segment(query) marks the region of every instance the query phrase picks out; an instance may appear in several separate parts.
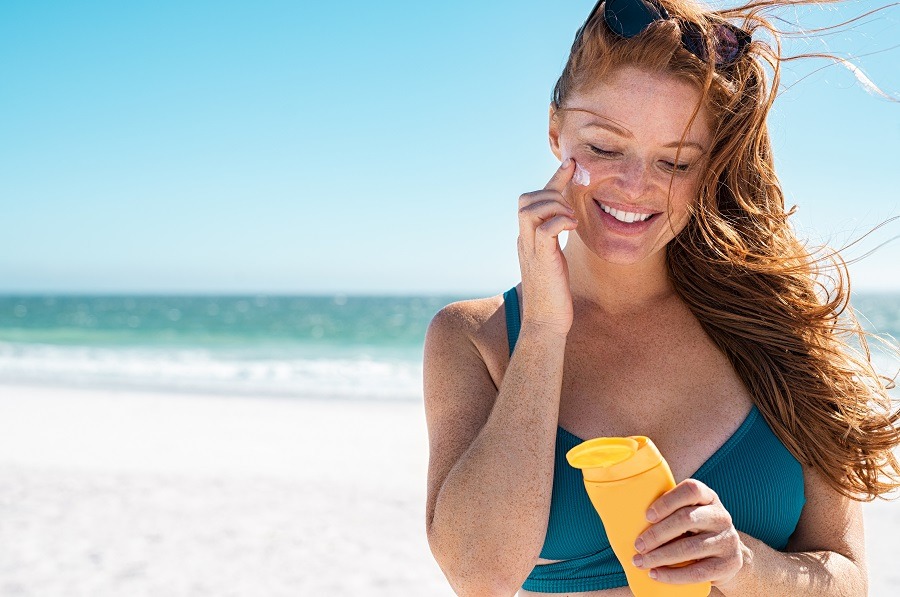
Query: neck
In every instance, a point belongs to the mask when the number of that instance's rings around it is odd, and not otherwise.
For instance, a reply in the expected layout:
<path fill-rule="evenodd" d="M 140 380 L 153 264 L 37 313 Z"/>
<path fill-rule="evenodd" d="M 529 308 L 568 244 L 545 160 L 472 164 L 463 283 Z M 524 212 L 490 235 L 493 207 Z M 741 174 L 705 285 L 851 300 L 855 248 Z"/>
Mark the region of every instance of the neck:
<path fill-rule="evenodd" d="M 646 312 L 645 309 L 674 296 L 675 290 L 669 278 L 665 262 L 665 248 L 636 263 L 619 264 L 604 260 L 588 249 L 574 232 L 569 235 L 566 246 L 563 250 L 569 269 L 570 287 L 575 303 L 581 302 L 591 309 L 607 315 L 620 315 Z"/>

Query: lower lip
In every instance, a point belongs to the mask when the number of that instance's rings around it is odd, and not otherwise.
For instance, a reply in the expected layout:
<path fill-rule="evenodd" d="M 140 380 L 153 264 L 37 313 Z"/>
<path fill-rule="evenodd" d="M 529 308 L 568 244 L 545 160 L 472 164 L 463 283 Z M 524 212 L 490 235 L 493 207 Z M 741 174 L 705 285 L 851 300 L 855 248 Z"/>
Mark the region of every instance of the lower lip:
<path fill-rule="evenodd" d="M 644 221 L 629 223 L 623 222 L 617 219 L 603 210 L 599 203 L 594 201 L 602 221 L 606 227 L 620 234 L 633 235 L 640 234 L 649 228 L 655 221 L 659 214 L 654 214 L 654 216 Z"/>

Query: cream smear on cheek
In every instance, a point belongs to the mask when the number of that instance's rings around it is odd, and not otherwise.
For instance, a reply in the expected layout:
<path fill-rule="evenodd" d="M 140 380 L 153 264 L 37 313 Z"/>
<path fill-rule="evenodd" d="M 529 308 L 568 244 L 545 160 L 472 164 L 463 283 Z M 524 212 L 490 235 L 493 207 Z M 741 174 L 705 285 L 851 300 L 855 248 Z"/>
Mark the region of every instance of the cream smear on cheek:
<path fill-rule="evenodd" d="M 588 171 L 583 168 L 576 162 L 575 172 L 572 180 L 577 184 L 585 186 L 589 186 L 590 182 L 590 175 Z"/>
<path fill-rule="evenodd" d="M 589 186 L 590 182 L 590 173 L 585 169 L 576 161 L 572 158 L 575 163 L 575 171 L 573 175 L 572 181 L 576 184 L 584 186 Z M 572 157 L 564 153 L 563 157 L 563 161 Z"/>

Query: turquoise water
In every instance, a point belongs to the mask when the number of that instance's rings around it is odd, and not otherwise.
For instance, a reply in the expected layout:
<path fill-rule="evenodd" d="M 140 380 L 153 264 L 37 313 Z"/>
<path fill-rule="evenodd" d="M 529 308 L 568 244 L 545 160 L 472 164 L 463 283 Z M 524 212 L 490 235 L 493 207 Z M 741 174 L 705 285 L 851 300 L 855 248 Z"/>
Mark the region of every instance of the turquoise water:
<path fill-rule="evenodd" d="M 0 382 L 8 382 L 273 395 L 354 399 L 420 400 L 422 391 L 422 349 L 428 322 L 447 303 L 468 298 L 461 296 L 401 296 L 397 297 L 333 296 L 97 296 L 75 295 L 71 296 L 0 296 Z M 900 294 L 858 295 L 852 301 L 867 329 L 900 337 Z M 884 370 L 899 365 L 877 355 L 876 360 Z"/>
<path fill-rule="evenodd" d="M 422 351 L 427 324 L 442 306 L 465 297 L 268 296 L 0 296 L 0 380 L 52 384 L 319 397 L 406 400 L 421 399 Z"/>

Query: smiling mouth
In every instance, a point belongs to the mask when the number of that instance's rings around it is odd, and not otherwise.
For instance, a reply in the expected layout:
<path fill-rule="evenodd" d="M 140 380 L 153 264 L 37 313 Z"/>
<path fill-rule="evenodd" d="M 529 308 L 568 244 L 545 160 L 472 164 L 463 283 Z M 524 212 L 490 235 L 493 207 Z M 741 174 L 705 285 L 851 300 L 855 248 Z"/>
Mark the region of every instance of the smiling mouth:
<path fill-rule="evenodd" d="M 651 219 L 659 213 L 643 213 L 629 212 L 613 208 L 595 200 L 602 210 L 620 222 L 627 223 L 644 222 Z"/>

